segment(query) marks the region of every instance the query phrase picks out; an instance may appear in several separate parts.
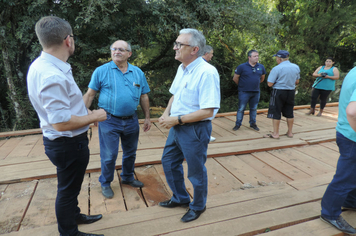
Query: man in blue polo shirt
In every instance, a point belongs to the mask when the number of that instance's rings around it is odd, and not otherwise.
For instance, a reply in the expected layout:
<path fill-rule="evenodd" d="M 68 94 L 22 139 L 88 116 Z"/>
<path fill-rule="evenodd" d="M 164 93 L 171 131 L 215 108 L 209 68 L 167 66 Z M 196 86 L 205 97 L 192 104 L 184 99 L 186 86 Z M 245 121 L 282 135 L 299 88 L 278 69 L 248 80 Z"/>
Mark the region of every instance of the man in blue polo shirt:
<path fill-rule="evenodd" d="M 292 129 L 294 121 L 294 115 L 293 111 L 294 107 L 295 87 L 299 82 L 300 76 L 300 70 L 299 66 L 289 61 L 289 52 L 284 50 L 280 50 L 272 57 L 276 57 L 276 62 L 279 64 L 273 68 L 270 73 L 267 82 L 268 86 L 273 88 L 271 94 L 269 106 L 268 113 L 267 117 L 272 119 L 273 129 L 273 133 L 264 135 L 265 138 L 270 138 L 279 139 L 279 127 L 281 118 L 281 114 L 286 117 L 288 129 L 286 136 L 292 139 L 293 135 Z"/>
<path fill-rule="evenodd" d="M 250 127 L 258 131 L 260 131 L 256 124 L 257 107 L 260 97 L 260 83 L 264 81 L 265 76 L 266 72 L 264 66 L 258 62 L 259 58 L 259 53 L 255 50 L 250 50 L 248 53 L 248 62 L 244 63 L 240 65 L 236 68 L 235 73 L 233 80 L 238 86 L 238 107 L 235 126 L 233 128 L 234 131 L 238 130 L 241 126 L 245 110 L 247 103 L 249 103 L 250 113 Z"/>
<path fill-rule="evenodd" d="M 339 148 L 340 156 L 338 160 L 336 172 L 331 182 L 328 186 L 321 201 L 321 220 L 348 234 L 355 235 L 356 231 L 353 227 L 346 222 L 341 215 L 342 211 L 342 208 L 356 211 L 356 205 L 356 145 L 356 66 L 348 73 L 343 82 L 339 100 L 339 114 L 336 129 L 336 141 Z"/>
<path fill-rule="evenodd" d="M 130 185 L 134 187 L 143 187 L 143 183 L 134 179 L 134 166 L 139 135 L 139 127 L 138 118 L 136 112 L 137 106 L 140 104 L 145 116 L 143 128 L 145 132 L 151 128 L 149 109 L 149 99 L 147 94 L 150 90 L 144 74 L 139 68 L 130 64 L 127 60 L 132 54 L 130 44 L 122 40 L 118 40 L 110 46 L 112 61 L 101 66 L 96 69 L 93 74 L 86 93 L 83 98 L 87 108 L 91 106 L 94 96 L 100 91 L 99 101 L 98 106 L 107 112 L 107 120 L 103 122 L 99 122 L 99 126 L 98 130 L 99 134 L 101 165 L 101 176 L 98 178 L 102 188 L 102 194 L 107 198 L 112 198 L 114 194 L 110 184 L 113 181 L 120 137 L 123 151 L 122 164 L 121 183 Z"/>

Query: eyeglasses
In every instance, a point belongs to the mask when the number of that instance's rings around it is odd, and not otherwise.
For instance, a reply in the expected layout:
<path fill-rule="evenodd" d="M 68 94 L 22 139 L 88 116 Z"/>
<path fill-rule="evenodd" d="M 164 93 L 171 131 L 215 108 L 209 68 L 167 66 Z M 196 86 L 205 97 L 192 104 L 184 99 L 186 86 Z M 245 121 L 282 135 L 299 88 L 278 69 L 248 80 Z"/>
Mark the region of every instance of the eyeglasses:
<path fill-rule="evenodd" d="M 67 35 L 64 39 L 64 40 L 68 38 L 68 36 L 71 37 L 73 37 L 74 40 L 77 40 L 77 37 L 74 35 Z"/>
<path fill-rule="evenodd" d="M 125 51 L 129 52 L 131 51 L 123 48 L 114 48 L 110 47 L 111 52 L 112 51 L 116 51 L 125 52 Z"/>
<path fill-rule="evenodd" d="M 173 45 L 173 47 L 177 47 L 175 48 L 180 49 L 182 45 L 183 46 L 188 46 L 192 47 L 192 45 L 185 44 L 178 42 L 174 42 Z"/>
<path fill-rule="evenodd" d="M 255 67 L 252 67 L 252 68 L 253 73 L 257 72 L 256 71 Z"/>

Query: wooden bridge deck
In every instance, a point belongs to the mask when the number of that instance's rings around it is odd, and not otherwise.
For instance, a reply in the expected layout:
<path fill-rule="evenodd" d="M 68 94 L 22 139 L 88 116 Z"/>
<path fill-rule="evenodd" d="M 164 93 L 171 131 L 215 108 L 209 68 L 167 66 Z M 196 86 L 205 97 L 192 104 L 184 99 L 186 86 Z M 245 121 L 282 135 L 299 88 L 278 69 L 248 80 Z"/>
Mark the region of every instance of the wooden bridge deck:
<path fill-rule="evenodd" d="M 115 195 L 113 199 L 105 199 L 101 194 L 98 180 L 100 167 L 99 146 L 97 131 L 94 127 L 90 144 L 91 158 L 79 198 L 79 205 L 85 214 L 104 214 L 103 219 L 93 224 L 80 226 L 80 230 L 86 232 L 103 233 L 107 236 L 114 235 L 252 235 L 260 234 L 271 235 L 344 235 L 317 219 L 320 214 L 320 201 L 327 185 L 334 174 L 338 157 L 338 150 L 335 141 L 335 130 L 338 106 L 330 106 L 325 109 L 323 117 L 306 116 L 307 109 L 295 109 L 294 139 L 284 135 L 278 140 L 262 138 L 262 135 L 272 130 L 272 121 L 266 118 L 266 110 L 260 110 L 257 119 L 260 132 L 250 129 L 246 115 L 242 126 L 238 131 L 232 131 L 235 119 L 234 114 L 223 114 L 213 120 L 213 136 L 217 138 L 215 142 L 209 144 L 207 166 L 209 178 L 209 190 L 207 210 L 198 220 L 188 223 L 181 223 L 180 219 L 186 209 L 167 209 L 157 206 L 158 202 L 170 198 L 171 192 L 166 182 L 160 160 L 168 132 L 155 123 L 149 132 L 140 134 L 135 173 L 136 177 L 146 185 L 141 190 L 121 184 L 119 175 L 121 166 L 121 151 L 117 163 L 117 174 L 112 184 Z M 41 133 L 23 136 L 16 136 L 0 141 L 0 235 L 58 235 L 54 209 L 56 190 L 55 169 L 44 153 Z M 356 215 L 347 211 L 342 214 L 352 225 L 356 226 Z M 286 121 L 281 121 L 281 134 L 286 133 Z M 186 178 L 186 185 L 189 193 L 193 194 L 191 183 Z"/>

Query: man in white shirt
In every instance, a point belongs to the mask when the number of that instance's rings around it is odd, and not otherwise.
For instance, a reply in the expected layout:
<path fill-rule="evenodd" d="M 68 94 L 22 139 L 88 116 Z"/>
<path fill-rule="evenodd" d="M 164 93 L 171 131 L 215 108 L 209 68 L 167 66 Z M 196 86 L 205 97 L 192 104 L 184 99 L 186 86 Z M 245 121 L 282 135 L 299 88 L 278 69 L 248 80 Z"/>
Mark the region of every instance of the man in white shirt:
<path fill-rule="evenodd" d="M 208 185 L 207 176 L 207 171 L 205 164 L 207 157 L 207 150 L 212 128 L 211 122 L 220 107 L 220 88 L 219 75 L 215 67 L 203 60 L 202 55 L 206 42 L 205 38 L 201 32 L 195 29 L 183 29 L 174 43 L 175 59 L 181 62 L 174 80 L 169 91 L 173 95 L 169 101 L 166 110 L 159 119 L 159 123 L 164 127 L 170 129 L 162 157 L 162 163 L 167 181 L 173 193 L 172 199 L 159 203 L 160 206 L 170 208 L 181 206 L 185 207 L 189 205 L 189 209 L 185 215 L 181 218 L 181 222 L 188 222 L 196 219 L 206 210 L 207 190 Z M 193 202 L 190 202 L 190 196 L 185 187 L 182 163 L 185 158 L 188 166 L 188 177 L 192 184 L 194 189 L 194 197 Z"/>
<path fill-rule="evenodd" d="M 103 109 L 92 111 L 87 110 L 84 103 L 81 92 L 74 80 L 70 64 L 66 62 L 71 55 L 73 55 L 75 48 L 74 36 L 70 24 L 66 21 L 54 16 L 48 16 L 40 19 L 36 24 L 35 28 L 37 36 L 42 46 L 43 50 L 40 56 L 30 66 L 27 77 L 27 82 L 29 97 L 39 117 L 41 126 L 43 133 L 43 140 L 46 154 L 50 160 L 57 168 L 57 196 L 55 206 L 59 233 L 63 236 L 83 236 L 100 235 L 98 234 L 89 234 L 78 231 L 78 224 L 88 224 L 99 220 L 103 217 L 101 214 L 88 216 L 80 213 L 80 209 L 78 206 L 78 197 L 89 160 L 89 155 L 87 131 L 91 123 L 106 120 L 106 113 Z"/>

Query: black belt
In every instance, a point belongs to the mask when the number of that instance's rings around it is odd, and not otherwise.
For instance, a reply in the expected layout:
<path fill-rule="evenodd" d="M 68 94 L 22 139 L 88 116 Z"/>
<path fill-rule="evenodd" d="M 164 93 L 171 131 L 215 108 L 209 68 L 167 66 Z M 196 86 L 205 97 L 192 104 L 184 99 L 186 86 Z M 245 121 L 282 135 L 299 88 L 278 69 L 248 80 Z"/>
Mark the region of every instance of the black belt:
<path fill-rule="evenodd" d="M 106 113 L 109 114 L 113 117 L 123 120 L 132 119 L 134 116 L 133 115 L 129 116 L 116 116 L 110 113 Z"/>
<path fill-rule="evenodd" d="M 60 137 L 53 140 L 51 141 L 61 141 L 74 140 L 81 139 L 88 136 L 87 131 L 79 135 L 72 137 Z"/>
<path fill-rule="evenodd" d="M 181 124 L 184 126 L 184 125 L 187 126 L 199 124 L 204 122 L 208 122 L 211 120 L 202 120 L 204 121 L 200 121 L 188 123 Z"/>

